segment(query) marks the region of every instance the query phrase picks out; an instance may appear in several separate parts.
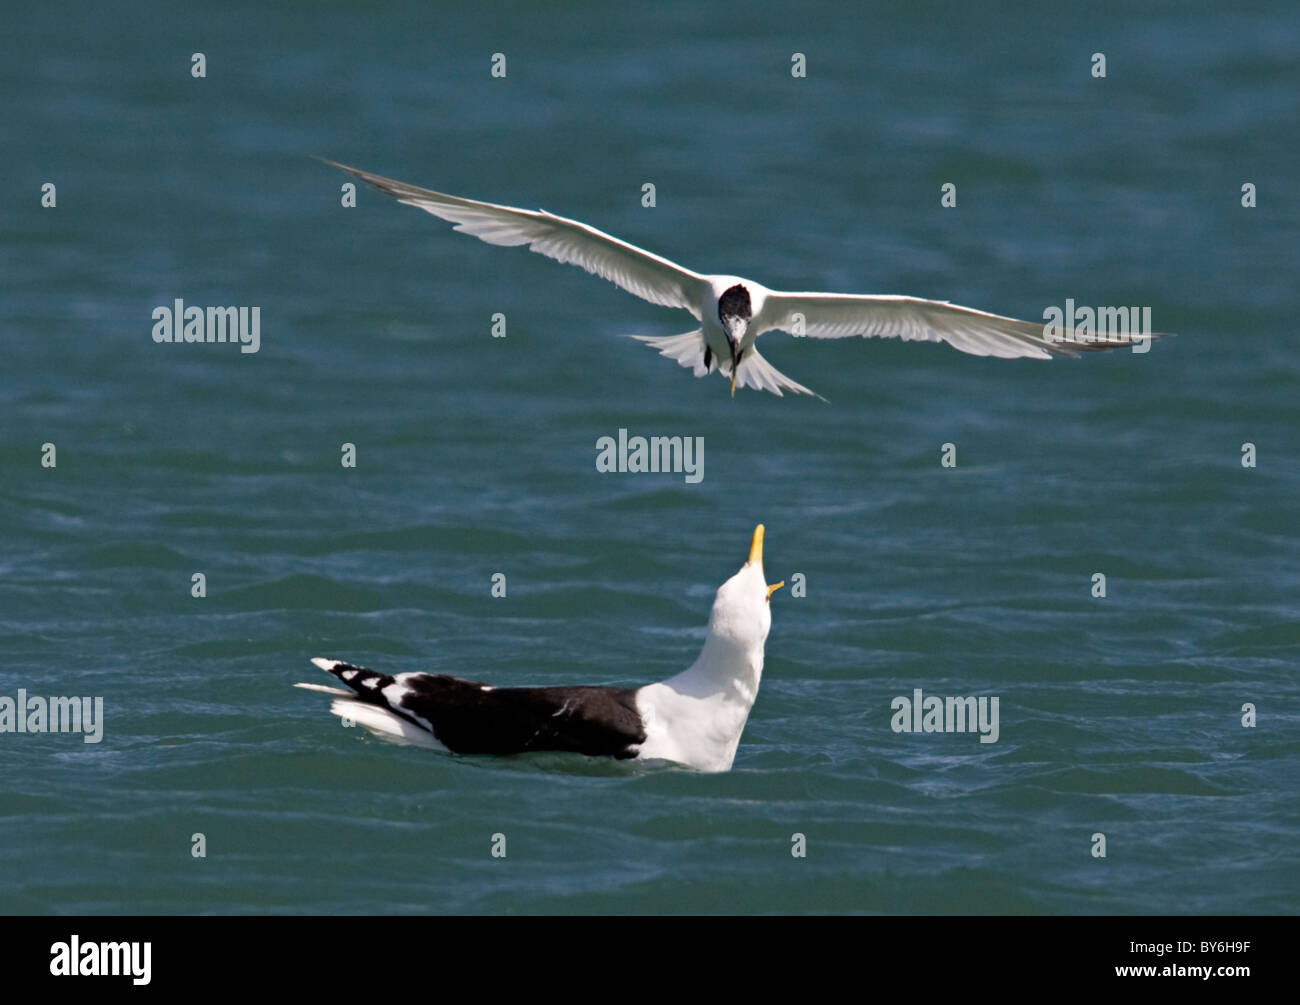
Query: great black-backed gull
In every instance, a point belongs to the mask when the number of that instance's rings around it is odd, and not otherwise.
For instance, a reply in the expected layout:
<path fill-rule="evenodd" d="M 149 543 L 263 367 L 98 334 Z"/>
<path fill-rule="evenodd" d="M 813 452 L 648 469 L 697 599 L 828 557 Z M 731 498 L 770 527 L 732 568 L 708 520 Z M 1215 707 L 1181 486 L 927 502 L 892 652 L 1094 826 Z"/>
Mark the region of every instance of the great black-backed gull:
<path fill-rule="evenodd" d="M 762 566 L 764 526 L 755 527 L 747 563 L 717 590 L 702 651 L 690 669 L 663 681 L 635 689 L 606 686 L 498 687 L 439 674 L 412 672 L 389 675 L 337 660 L 314 658 L 312 663 L 341 680 L 350 690 L 304 683 L 295 686 L 335 696 L 329 711 L 390 739 L 459 754 L 514 754 L 532 751 L 566 751 L 621 759 L 662 760 L 709 772 L 729 771 L 761 680 L 765 643 L 770 627 L 770 596 L 785 583 L 767 586 Z"/>
<path fill-rule="evenodd" d="M 701 323 L 698 329 L 676 336 L 633 336 L 702 377 L 715 370 L 730 379 L 732 396 L 737 386 L 769 391 L 816 395 L 812 391 L 782 374 L 759 354 L 754 344 L 758 336 L 774 329 L 812 338 L 885 337 L 947 343 L 965 353 L 979 356 L 1047 358 L 1146 343 L 1158 333 L 1130 332 L 1126 314 L 1122 331 L 1094 331 L 1092 327 L 1018 320 L 941 301 L 904 296 L 775 291 L 738 276 L 700 274 L 580 222 L 548 213 L 477 201 L 428 190 L 321 158 L 382 192 L 456 225 L 455 229 L 494 245 L 526 247 L 563 263 L 577 265 L 654 304 L 687 310 Z"/>

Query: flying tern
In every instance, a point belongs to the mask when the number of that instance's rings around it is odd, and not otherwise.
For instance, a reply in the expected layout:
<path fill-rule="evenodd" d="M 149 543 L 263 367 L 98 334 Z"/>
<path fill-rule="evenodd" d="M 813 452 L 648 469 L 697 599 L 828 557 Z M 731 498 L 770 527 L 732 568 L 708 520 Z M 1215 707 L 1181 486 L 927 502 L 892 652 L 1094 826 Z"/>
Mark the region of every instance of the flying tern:
<path fill-rule="evenodd" d="M 882 337 L 946 343 L 967 354 L 979 356 L 1044 358 L 1132 345 L 1159 333 L 1116 333 L 1097 335 L 1068 328 L 1049 339 L 1044 324 L 997 315 L 941 301 L 905 296 L 776 291 L 741 276 L 700 274 L 585 224 L 541 210 L 527 210 L 443 194 L 320 158 L 394 198 L 456 225 L 455 229 L 497 246 L 523 246 L 558 261 L 579 266 L 656 305 L 685 309 L 701 323 L 697 329 L 675 336 L 633 336 L 702 377 L 715 371 L 730 379 L 732 397 L 739 386 L 781 394 L 785 391 L 820 396 L 777 370 L 756 350 L 758 336 L 773 330 L 817 338 Z"/>

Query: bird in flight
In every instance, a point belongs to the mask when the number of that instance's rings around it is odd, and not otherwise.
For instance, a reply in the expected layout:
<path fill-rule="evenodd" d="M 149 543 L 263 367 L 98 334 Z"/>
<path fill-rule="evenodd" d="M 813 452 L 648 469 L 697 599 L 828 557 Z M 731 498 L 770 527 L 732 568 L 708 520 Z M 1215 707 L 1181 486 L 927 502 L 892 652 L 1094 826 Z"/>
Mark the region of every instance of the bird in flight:
<path fill-rule="evenodd" d="M 781 394 L 785 392 L 821 396 L 779 372 L 756 350 L 758 336 L 775 329 L 813 338 L 892 337 L 908 341 L 943 342 L 974 356 L 1047 358 L 1136 344 L 1159 333 L 1091 333 L 1068 328 L 1049 339 L 1044 323 L 1019 320 L 940 301 L 904 296 L 775 291 L 738 276 L 700 274 L 582 223 L 540 210 L 527 210 L 443 194 L 319 158 L 400 201 L 455 224 L 455 229 L 497 246 L 523 246 L 558 261 L 579 266 L 656 305 L 687 310 L 699 321 L 700 327 L 677 336 L 633 336 L 702 377 L 716 371 L 730 379 L 732 397 L 739 386 Z"/>
<path fill-rule="evenodd" d="M 612 758 L 667 761 L 708 772 L 729 771 L 761 680 L 766 640 L 771 626 L 770 597 L 785 584 L 766 585 L 762 561 L 764 526 L 755 527 L 746 564 L 716 591 L 704 646 L 694 664 L 678 675 L 637 689 L 607 686 L 495 687 L 446 675 L 418 672 L 389 675 L 337 660 L 317 658 L 311 662 L 346 685 L 348 689 L 305 683 L 294 686 L 334 696 L 330 712 L 391 741 L 460 754 L 512 754 L 541 751 L 565 751 Z"/>

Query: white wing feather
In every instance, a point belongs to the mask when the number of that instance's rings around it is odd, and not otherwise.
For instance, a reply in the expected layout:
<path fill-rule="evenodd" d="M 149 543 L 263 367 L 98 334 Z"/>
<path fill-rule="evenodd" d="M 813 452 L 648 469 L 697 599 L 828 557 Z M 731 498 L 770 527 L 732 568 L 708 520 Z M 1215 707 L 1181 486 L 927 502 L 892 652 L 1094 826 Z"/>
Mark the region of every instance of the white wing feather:
<path fill-rule="evenodd" d="M 1141 336 L 1105 336 L 1094 341 L 1074 340 L 1068 331 L 1063 342 L 1045 340 L 1043 324 L 988 313 L 945 302 L 901 296 L 874 296 L 819 293 L 790 293 L 771 291 L 755 324 L 759 332 L 778 329 L 799 334 L 798 315 L 802 316 L 802 333 L 815 338 L 886 337 L 947 343 L 968 354 L 979 356 L 1049 358 L 1054 354 L 1074 356 L 1079 351 L 1105 350 L 1135 343 Z"/>
<path fill-rule="evenodd" d="M 461 198 L 413 186 L 328 160 L 325 161 L 405 203 L 455 224 L 455 230 L 475 236 L 489 244 L 504 246 L 528 245 L 529 249 L 561 262 L 577 265 L 656 305 L 685 309 L 699 319 L 700 290 L 705 278 L 670 261 L 579 222 L 542 211 L 532 211 Z"/>

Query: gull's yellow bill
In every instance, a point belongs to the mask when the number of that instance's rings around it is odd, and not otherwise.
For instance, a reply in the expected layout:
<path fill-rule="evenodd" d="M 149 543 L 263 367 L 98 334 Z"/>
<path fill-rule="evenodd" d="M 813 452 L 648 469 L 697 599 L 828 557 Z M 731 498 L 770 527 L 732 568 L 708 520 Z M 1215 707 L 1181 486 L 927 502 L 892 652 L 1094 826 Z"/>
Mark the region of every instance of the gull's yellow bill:
<path fill-rule="evenodd" d="M 747 565 L 757 565 L 762 571 L 762 554 L 765 529 L 763 524 L 758 524 L 754 530 Z M 775 584 L 767 587 L 767 599 L 769 600 L 774 592 L 784 586 L 784 580 Z"/>

